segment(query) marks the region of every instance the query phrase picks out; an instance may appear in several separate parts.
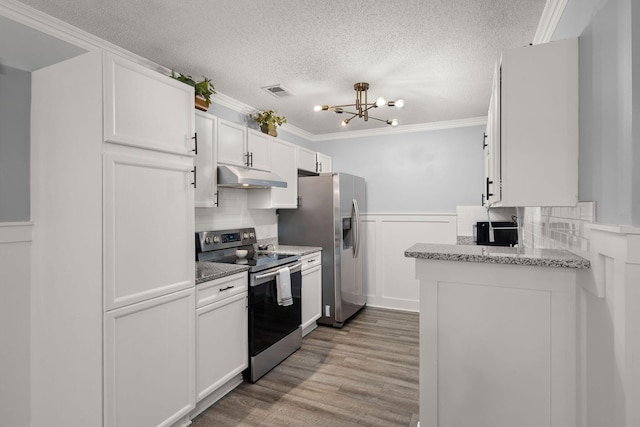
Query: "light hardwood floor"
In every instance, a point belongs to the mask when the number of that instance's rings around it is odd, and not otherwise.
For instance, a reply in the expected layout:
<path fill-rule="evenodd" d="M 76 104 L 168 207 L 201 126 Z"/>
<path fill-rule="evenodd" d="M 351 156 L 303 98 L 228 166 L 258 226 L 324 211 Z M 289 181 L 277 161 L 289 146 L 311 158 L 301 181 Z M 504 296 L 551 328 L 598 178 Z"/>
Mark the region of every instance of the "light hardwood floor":
<path fill-rule="evenodd" d="M 304 338 L 300 349 L 254 384 L 245 382 L 193 420 L 192 427 L 261 426 L 329 426 L 334 427 L 363 426 L 416 426 L 418 419 L 418 314 L 366 307 L 341 329 L 320 326 Z"/>

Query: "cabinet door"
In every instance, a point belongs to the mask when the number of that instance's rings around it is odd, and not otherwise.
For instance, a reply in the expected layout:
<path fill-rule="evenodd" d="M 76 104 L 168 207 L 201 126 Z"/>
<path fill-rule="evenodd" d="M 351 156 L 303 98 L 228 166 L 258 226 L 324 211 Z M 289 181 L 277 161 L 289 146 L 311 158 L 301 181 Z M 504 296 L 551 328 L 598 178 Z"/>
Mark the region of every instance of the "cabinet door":
<path fill-rule="evenodd" d="M 271 144 L 274 139 L 270 136 L 261 132 L 250 129 L 248 130 L 247 143 L 247 150 L 250 155 L 250 168 L 268 171 L 272 171 Z M 295 163 L 295 157 L 294 159 L 294 165 Z"/>
<path fill-rule="evenodd" d="M 104 394 L 104 426 L 109 427 L 168 426 L 191 411 L 195 406 L 195 292 L 193 288 L 110 311 L 105 314 Z"/>
<path fill-rule="evenodd" d="M 317 153 L 317 173 L 323 173 L 332 172 L 332 160 L 330 156 L 321 153 Z"/>
<path fill-rule="evenodd" d="M 133 149 L 126 149 L 121 152 L 107 152 L 103 155 L 104 185 L 104 274 L 105 306 L 107 310 L 123 306 L 193 286 L 195 277 L 193 253 L 194 219 L 191 157 L 178 160 L 177 156 L 159 155 L 155 158 L 129 153 Z"/>
<path fill-rule="evenodd" d="M 484 150 L 485 158 L 485 180 L 483 184 L 485 198 L 484 199 L 487 203 L 492 204 L 499 202 L 501 199 L 501 177 L 500 173 L 501 151 L 500 112 L 500 70 L 497 65 L 494 71 L 492 94 L 489 105 L 486 137 Z"/>
<path fill-rule="evenodd" d="M 320 252 L 318 252 L 302 258 L 303 267 L 302 276 L 302 302 L 301 306 L 302 314 L 302 325 L 303 335 L 307 334 L 315 328 L 317 319 L 321 318 L 322 294 L 322 281 L 321 258 Z"/>
<path fill-rule="evenodd" d="M 247 130 L 244 126 L 231 122 L 222 119 L 218 119 L 218 137 L 217 141 L 218 147 L 218 162 L 225 164 L 239 166 L 246 166 L 246 134 Z"/>
<path fill-rule="evenodd" d="M 216 149 L 217 127 L 217 121 L 216 117 L 202 112 L 196 112 L 195 119 L 195 127 L 197 138 L 197 152 L 194 162 L 196 170 L 197 185 L 195 189 L 195 207 L 217 207 L 217 156 Z"/>
<path fill-rule="evenodd" d="M 295 146 L 275 139 L 272 142 L 272 150 L 273 154 L 272 165 L 272 171 L 278 175 L 287 182 L 287 188 L 271 188 L 271 194 L 272 202 L 274 208 L 297 208 L 297 170 L 295 160 Z"/>
<path fill-rule="evenodd" d="M 297 168 L 305 171 L 315 173 L 316 171 L 316 152 L 302 147 L 296 147 L 297 155 Z"/>
<path fill-rule="evenodd" d="M 246 291 L 242 293 L 203 307 L 197 310 L 197 399 L 199 401 L 216 390 L 234 376 L 240 374 L 248 365 L 248 314 L 247 295 Z"/>
<path fill-rule="evenodd" d="M 179 154 L 191 154 L 193 148 L 194 95 L 193 88 L 176 80 L 112 54 L 104 53 L 104 140 L 110 142 Z"/>

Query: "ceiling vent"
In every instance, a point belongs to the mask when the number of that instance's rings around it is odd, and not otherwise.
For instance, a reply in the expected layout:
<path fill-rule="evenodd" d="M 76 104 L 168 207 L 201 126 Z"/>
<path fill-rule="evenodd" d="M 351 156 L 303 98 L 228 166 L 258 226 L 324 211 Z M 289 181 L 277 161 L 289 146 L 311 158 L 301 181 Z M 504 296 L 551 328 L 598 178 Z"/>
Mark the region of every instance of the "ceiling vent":
<path fill-rule="evenodd" d="M 290 96 L 292 96 L 291 92 L 282 86 L 278 84 L 277 85 L 273 85 L 264 87 L 262 89 L 273 96 L 278 98 L 282 98 Z"/>

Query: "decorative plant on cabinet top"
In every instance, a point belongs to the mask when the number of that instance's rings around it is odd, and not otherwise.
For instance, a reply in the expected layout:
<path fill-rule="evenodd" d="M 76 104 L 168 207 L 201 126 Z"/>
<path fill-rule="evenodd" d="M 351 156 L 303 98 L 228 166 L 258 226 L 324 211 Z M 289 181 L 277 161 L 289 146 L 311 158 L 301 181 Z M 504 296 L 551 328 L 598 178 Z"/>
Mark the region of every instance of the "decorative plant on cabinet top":
<path fill-rule="evenodd" d="M 286 117 L 282 116 L 278 116 L 275 111 L 271 110 L 263 110 L 249 116 L 259 124 L 262 132 L 270 135 L 276 137 L 277 133 L 276 126 L 281 126 L 282 124 L 287 122 Z"/>
<path fill-rule="evenodd" d="M 216 94 L 215 88 L 210 79 L 204 76 L 203 75 L 203 80 L 196 82 L 192 76 L 179 73 L 177 75 L 172 69 L 171 77 L 177 80 L 194 87 L 195 95 L 195 108 L 203 111 L 207 111 L 209 106 L 211 103 L 211 96 Z"/>

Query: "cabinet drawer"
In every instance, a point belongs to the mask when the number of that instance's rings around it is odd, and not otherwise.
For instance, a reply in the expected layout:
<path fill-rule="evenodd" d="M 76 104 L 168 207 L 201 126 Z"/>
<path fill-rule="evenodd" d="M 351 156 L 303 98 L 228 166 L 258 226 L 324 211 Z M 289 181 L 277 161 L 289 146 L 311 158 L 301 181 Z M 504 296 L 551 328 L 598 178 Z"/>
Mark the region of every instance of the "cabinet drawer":
<path fill-rule="evenodd" d="M 197 285 L 196 290 L 197 307 L 198 308 L 210 303 L 217 302 L 228 297 L 247 291 L 248 283 L 247 273 L 244 272 L 207 282 Z"/>
<path fill-rule="evenodd" d="M 316 267 L 321 265 L 321 252 L 314 252 L 314 253 L 306 255 L 301 258 L 302 266 L 302 271 Z"/>

